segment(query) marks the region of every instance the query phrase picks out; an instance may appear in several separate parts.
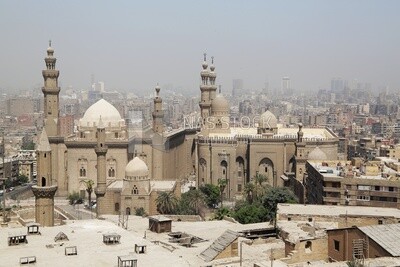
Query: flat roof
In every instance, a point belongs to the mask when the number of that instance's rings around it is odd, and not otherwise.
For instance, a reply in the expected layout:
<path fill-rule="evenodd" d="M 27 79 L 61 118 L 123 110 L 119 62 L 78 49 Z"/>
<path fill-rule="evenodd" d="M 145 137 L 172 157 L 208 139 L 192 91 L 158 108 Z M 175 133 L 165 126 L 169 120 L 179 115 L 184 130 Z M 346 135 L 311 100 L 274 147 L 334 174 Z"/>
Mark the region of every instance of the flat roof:
<path fill-rule="evenodd" d="M 97 266 L 102 267 L 117 266 L 118 256 L 121 256 L 133 254 L 138 261 L 138 266 L 154 266 L 165 267 L 167 262 L 169 266 L 188 266 L 187 262 L 183 259 L 160 246 L 153 243 L 149 240 L 143 238 L 143 232 L 129 231 L 117 226 L 116 223 L 105 220 L 92 219 L 88 220 L 67 221 L 66 225 L 50 227 L 43 227 L 41 230 L 41 235 L 31 235 L 27 236 L 28 243 L 21 244 L 17 246 L 8 246 L 7 241 L 7 230 L 13 230 L 3 228 L 0 232 L 0 252 L 1 266 L 19 266 L 19 257 L 36 256 L 36 261 L 35 266 L 61 266 L 82 266 Z M 103 234 L 112 232 L 121 235 L 121 239 L 119 244 L 114 246 L 109 246 L 103 243 Z M 143 254 L 134 254 L 134 244 L 143 244 L 147 245 L 147 251 Z M 65 256 L 64 252 L 65 247 L 76 246 L 78 254 L 73 256 Z M 68 234 L 69 240 L 54 242 L 54 237 L 61 231 Z M 132 224 L 132 230 L 138 227 Z M 25 229 L 25 227 L 19 227 L 14 230 L 20 229 Z"/>
<path fill-rule="evenodd" d="M 371 207 L 355 206 L 316 205 L 292 204 L 280 203 L 277 207 L 278 207 L 277 214 L 307 215 L 326 216 L 335 216 L 337 217 L 342 215 L 355 216 L 373 216 L 380 217 L 378 216 L 400 218 L 400 210 L 396 208 Z"/>

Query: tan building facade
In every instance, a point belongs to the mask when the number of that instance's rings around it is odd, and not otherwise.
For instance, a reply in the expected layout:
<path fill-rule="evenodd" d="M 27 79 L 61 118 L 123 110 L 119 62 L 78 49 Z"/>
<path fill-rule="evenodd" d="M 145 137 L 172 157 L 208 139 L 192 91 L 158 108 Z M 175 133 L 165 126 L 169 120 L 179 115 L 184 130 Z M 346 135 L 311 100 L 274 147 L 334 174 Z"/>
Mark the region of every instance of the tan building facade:
<path fill-rule="evenodd" d="M 130 160 L 139 155 L 148 168 L 150 181 L 175 181 L 177 185 L 186 180 L 195 180 L 198 186 L 207 183 L 217 184 L 219 179 L 227 179 L 225 198 L 234 200 L 241 197 L 243 188 L 258 173 L 266 175 L 270 184 L 274 186 L 284 186 L 289 176 L 301 180 L 305 169 L 305 159 L 317 147 L 332 159 L 337 159 L 338 137 L 327 128 L 286 128 L 279 125 L 276 117 L 269 110 L 261 115 L 259 123 L 254 127 L 231 127 L 229 122 L 230 112 L 229 103 L 221 93 L 217 94 L 215 82 L 216 76 L 214 62 L 209 69 L 206 59 L 202 66 L 201 77 L 202 78 L 200 107 L 202 116 L 200 128 L 182 129 L 168 133 L 164 131 L 162 104 L 159 86 L 155 88 L 156 93 L 152 115 L 153 125 L 138 132 L 128 128 L 118 110 L 103 98 L 88 108 L 76 127 L 76 131 L 72 136 L 62 137 L 60 129 L 58 95 L 60 91 L 58 84 L 59 71 L 55 69 L 54 49 L 49 48 L 48 55 L 45 60 L 47 69 L 42 72 L 45 82 L 42 90 L 44 94 L 45 127 L 48 134 L 52 153 L 52 169 L 51 183 L 58 186 L 57 196 L 66 196 L 73 192 L 85 193 L 84 180 L 93 180 L 95 188 L 99 187 L 99 175 L 98 157 L 94 148 L 98 142 L 98 129 L 100 117 L 103 123 L 105 135 L 104 145 L 108 148 L 104 158 L 105 181 L 107 189 L 104 199 L 108 199 L 104 205 L 106 213 L 114 213 L 120 211 L 127 212 L 129 197 L 139 203 L 144 198 L 154 203 L 155 195 L 133 197 L 123 190 L 123 185 L 127 183 L 125 170 Z M 150 192 L 163 190 L 172 191 L 179 191 L 177 187 L 159 188 L 155 185 Z M 144 205 L 149 213 L 153 213 L 151 205 Z M 136 207 L 131 201 L 131 211 Z M 118 201 L 126 198 L 127 202 Z"/>
<path fill-rule="evenodd" d="M 306 182 L 307 200 L 309 204 L 345 205 L 352 206 L 362 206 L 385 207 L 400 208 L 400 187 L 398 177 L 386 174 L 382 175 L 382 167 L 380 162 L 372 163 L 369 162 L 364 164 L 358 169 L 349 162 L 343 161 L 307 161 L 307 173 Z"/>

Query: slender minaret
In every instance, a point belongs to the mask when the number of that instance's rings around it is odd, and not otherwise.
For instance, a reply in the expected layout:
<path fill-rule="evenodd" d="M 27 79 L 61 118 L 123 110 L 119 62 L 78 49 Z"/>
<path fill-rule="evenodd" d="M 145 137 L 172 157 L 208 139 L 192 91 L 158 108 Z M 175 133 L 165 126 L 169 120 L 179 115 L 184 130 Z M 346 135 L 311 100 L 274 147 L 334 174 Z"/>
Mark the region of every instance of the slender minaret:
<path fill-rule="evenodd" d="M 46 70 L 43 70 L 42 73 L 44 80 L 44 86 L 42 87 L 42 91 L 44 95 L 44 104 L 45 128 L 48 136 L 58 136 L 59 134 L 58 120 L 59 116 L 59 95 L 60 89 L 58 85 L 59 70 L 55 70 L 56 63 L 56 59 L 53 55 L 55 50 L 51 46 L 51 41 L 49 41 L 49 47 L 47 50 L 47 56 L 45 59 L 46 66 Z"/>
<path fill-rule="evenodd" d="M 106 192 L 106 156 L 108 149 L 105 143 L 106 134 L 105 131 L 105 127 L 102 121 L 101 116 L 97 128 L 97 144 L 95 148 L 95 151 L 97 155 L 97 186 L 95 190 L 97 201 L 97 209 L 96 207 L 97 216 L 99 216 L 106 213 L 106 205 L 104 196 Z"/>
<path fill-rule="evenodd" d="M 164 115 L 162 109 L 162 100 L 159 94 L 161 88 L 157 85 L 155 89 L 156 93 L 156 97 L 154 99 L 154 110 L 152 115 L 153 117 L 153 130 L 155 133 L 152 138 L 152 170 L 151 177 L 156 180 L 163 180 L 163 155 L 164 151 L 163 128 L 163 117 Z"/>
<path fill-rule="evenodd" d="M 217 75 L 215 71 L 214 61 L 214 57 L 212 55 L 211 60 L 212 58 L 210 69 L 209 75 L 209 79 L 210 85 L 209 84 L 210 97 L 210 101 L 212 101 L 216 96 L 217 85 L 215 83 Z M 221 93 L 220 91 L 219 93 Z"/>
<path fill-rule="evenodd" d="M 157 84 L 156 88 L 155 86 L 156 95 L 154 99 L 154 110 L 152 114 L 153 120 L 153 131 L 161 135 L 163 134 L 163 118 L 164 116 L 162 108 L 162 99 L 159 95 L 160 91 L 160 88 L 158 84 Z"/>
<path fill-rule="evenodd" d="M 42 131 L 37 149 L 37 179 L 38 183 L 36 186 L 32 186 L 32 190 L 34 194 L 35 198 L 35 214 L 36 222 L 43 226 L 54 226 L 54 196 L 57 190 L 57 186 L 52 185 L 52 163 L 51 165 L 52 155 L 51 150 L 47 135 L 45 129 Z"/>
<path fill-rule="evenodd" d="M 202 122 L 203 126 L 206 122 L 206 120 L 211 114 L 211 105 L 210 94 L 209 77 L 210 73 L 208 69 L 208 65 L 206 61 L 206 54 L 204 54 L 204 61 L 202 65 L 203 70 L 202 70 L 200 74 L 201 78 L 201 83 L 200 87 L 201 93 L 201 97 L 199 105 L 200 106 Z"/>
<path fill-rule="evenodd" d="M 296 170 L 296 179 L 300 181 L 302 181 L 304 175 L 306 163 L 306 154 L 305 156 L 306 151 L 305 150 L 306 144 L 303 139 L 303 135 L 302 126 L 303 128 L 302 122 L 298 124 L 299 129 L 297 133 L 297 141 L 295 144 L 296 152 L 295 150 Z"/>

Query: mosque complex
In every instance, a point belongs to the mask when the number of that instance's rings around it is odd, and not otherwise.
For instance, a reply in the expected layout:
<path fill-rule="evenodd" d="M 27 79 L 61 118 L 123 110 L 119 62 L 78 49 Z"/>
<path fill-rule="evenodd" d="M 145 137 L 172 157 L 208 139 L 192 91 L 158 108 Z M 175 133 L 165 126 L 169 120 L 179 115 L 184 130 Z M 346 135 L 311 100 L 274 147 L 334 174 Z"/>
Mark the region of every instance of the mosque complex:
<path fill-rule="evenodd" d="M 227 183 L 223 196 L 229 200 L 241 199 L 244 187 L 258 173 L 266 176 L 270 185 L 276 187 L 288 186 L 290 179 L 302 181 L 307 159 L 337 159 L 338 138 L 329 128 L 322 128 L 284 127 L 270 111 L 264 112 L 255 126 L 247 128 L 235 127 L 230 122 L 230 104 L 222 94 L 217 92 L 215 67 L 213 58 L 210 67 L 205 57 L 202 65 L 200 90 L 201 96 L 199 105 L 201 119 L 198 128 L 183 128 L 169 133 L 164 129 L 162 100 L 159 85 L 155 89 L 152 126 L 138 131 L 132 131 L 117 109 L 103 98 L 88 108 L 76 126 L 76 131 L 73 136 L 61 137 L 59 123 L 59 98 L 60 88 L 58 84 L 59 70 L 56 69 L 56 60 L 53 47 L 47 48 L 46 67 L 43 71 L 44 85 L 42 89 L 44 96 L 44 127 L 38 146 L 38 185 L 33 188 L 36 199 L 36 209 L 43 207 L 35 219 L 44 226 L 51 226 L 53 219 L 46 216 L 54 205 L 53 196 L 67 196 L 75 191 L 85 195 L 85 187 L 83 181 L 92 180 L 94 184 L 98 215 L 117 214 L 132 214 L 135 209 L 142 208 L 150 215 L 157 214 L 155 200 L 160 192 L 172 192 L 179 197 L 182 184 L 191 181 L 197 186 L 205 184 L 218 184 L 219 179 L 226 179 Z"/>

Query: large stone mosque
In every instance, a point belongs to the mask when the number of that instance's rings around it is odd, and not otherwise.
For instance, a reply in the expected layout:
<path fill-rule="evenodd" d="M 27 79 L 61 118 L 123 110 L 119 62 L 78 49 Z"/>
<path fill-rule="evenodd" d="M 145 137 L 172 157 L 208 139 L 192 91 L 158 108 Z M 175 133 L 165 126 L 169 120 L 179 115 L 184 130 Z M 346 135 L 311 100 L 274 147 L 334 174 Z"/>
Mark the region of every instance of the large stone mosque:
<path fill-rule="evenodd" d="M 155 88 L 156 94 L 154 102 L 152 127 L 135 131 L 128 129 L 126 122 L 115 107 L 103 98 L 87 109 L 77 125 L 75 135 L 67 137 L 61 137 L 58 124 L 59 112 L 59 91 L 58 82 L 59 72 L 56 68 L 56 60 L 52 46 L 47 49 L 46 68 L 42 73 L 44 78 L 44 131 L 47 135 L 42 135 L 41 140 L 44 144 L 38 146 L 38 150 L 44 147 L 48 150 L 48 166 L 43 165 L 38 173 L 38 187 L 57 186 L 56 196 L 65 196 L 73 192 L 85 193 L 85 181 L 89 179 L 94 181 L 98 215 L 129 213 L 142 206 L 148 214 L 157 214 L 155 200 L 159 192 L 166 191 L 180 195 L 182 184 L 191 181 L 197 186 L 208 183 L 217 184 L 219 179 L 226 179 L 225 198 L 233 200 L 241 198 L 244 187 L 257 173 L 266 175 L 270 184 L 275 187 L 288 186 L 291 179 L 302 182 L 306 160 L 310 158 L 325 159 L 337 159 L 338 137 L 327 128 L 304 128 L 300 125 L 294 128 L 286 128 L 279 124 L 276 118 L 269 110 L 260 115 L 258 123 L 253 127 L 234 127 L 230 121 L 230 108 L 228 102 L 221 93 L 217 93 L 215 66 L 213 60 L 209 67 L 205 57 L 202 65 L 200 90 L 201 94 L 200 107 L 201 121 L 198 128 L 181 129 L 170 132 L 164 131 L 163 120 L 162 100 L 159 86 Z"/>

